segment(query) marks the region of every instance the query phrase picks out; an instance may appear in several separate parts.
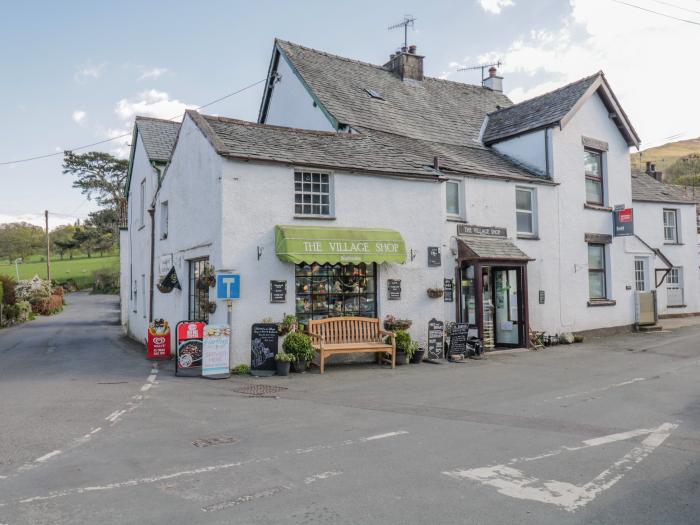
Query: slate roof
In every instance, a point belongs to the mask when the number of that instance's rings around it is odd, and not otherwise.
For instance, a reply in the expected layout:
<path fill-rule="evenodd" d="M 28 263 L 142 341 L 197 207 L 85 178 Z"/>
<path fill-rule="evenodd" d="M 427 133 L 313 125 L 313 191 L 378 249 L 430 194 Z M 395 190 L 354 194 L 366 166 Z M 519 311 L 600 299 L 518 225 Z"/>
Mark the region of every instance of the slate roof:
<path fill-rule="evenodd" d="M 487 114 L 512 103 L 504 94 L 479 86 L 428 77 L 421 81 L 403 81 L 396 75 L 380 66 L 334 55 L 282 40 L 276 40 L 276 45 L 287 57 L 325 109 L 341 124 L 393 133 L 420 140 L 457 145 L 483 147 L 479 139 L 482 124 Z M 385 100 L 371 99 L 365 89 L 376 90 Z"/>
<path fill-rule="evenodd" d="M 261 124 L 214 116 L 202 115 L 195 111 L 186 112 L 207 137 L 220 155 L 239 159 L 278 162 L 312 167 L 410 176 L 437 180 L 438 173 L 426 167 L 432 166 L 434 157 L 440 156 L 440 173 L 476 174 L 480 176 L 548 184 L 552 182 L 522 169 L 492 152 L 479 148 L 436 143 L 363 128 L 357 133 L 322 132 Z"/>
<path fill-rule="evenodd" d="M 489 119 L 483 137 L 485 143 L 491 143 L 500 138 L 516 135 L 528 131 L 542 128 L 558 122 L 571 111 L 576 103 L 599 77 L 601 72 L 584 78 L 555 90 L 489 114 Z"/>
<path fill-rule="evenodd" d="M 521 261 L 532 260 L 529 256 L 522 251 L 510 240 L 504 237 L 476 236 L 459 236 L 457 240 L 469 253 L 469 258 L 488 259 L 496 259 L 519 260 Z"/>
<path fill-rule="evenodd" d="M 683 187 L 660 182 L 651 176 L 643 172 L 637 170 L 633 170 L 631 175 L 632 183 L 632 201 L 653 202 L 685 204 L 695 204 L 698 200 L 687 194 Z"/>
<path fill-rule="evenodd" d="M 151 161 L 160 162 L 168 162 L 180 128 L 180 123 L 173 121 L 141 116 L 137 116 L 135 120 L 135 125 L 140 135 L 148 156 Z"/>

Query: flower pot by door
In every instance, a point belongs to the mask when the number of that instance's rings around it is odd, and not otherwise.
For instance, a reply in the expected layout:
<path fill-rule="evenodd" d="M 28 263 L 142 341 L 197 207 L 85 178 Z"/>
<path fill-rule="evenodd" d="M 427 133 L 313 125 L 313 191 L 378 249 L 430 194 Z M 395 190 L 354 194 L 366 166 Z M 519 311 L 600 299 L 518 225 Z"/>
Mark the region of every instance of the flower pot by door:
<path fill-rule="evenodd" d="M 290 375 L 289 374 L 290 368 L 290 364 L 292 364 L 288 361 L 276 361 L 276 371 L 277 375 L 284 376 Z"/>
<path fill-rule="evenodd" d="M 422 362 L 424 357 L 425 351 L 424 349 L 418 349 L 412 357 L 410 361 L 411 363 L 418 364 Z"/>
<path fill-rule="evenodd" d="M 306 370 L 308 366 L 309 361 L 300 361 L 298 360 L 293 363 L 294 371 L 298 373 L 304 373 Z"/>
<path fill-rule="evenodd" d="M 405 352 L 396 351 L 396 365 L 405 365 L 407 361 L 407 356 Z"/>

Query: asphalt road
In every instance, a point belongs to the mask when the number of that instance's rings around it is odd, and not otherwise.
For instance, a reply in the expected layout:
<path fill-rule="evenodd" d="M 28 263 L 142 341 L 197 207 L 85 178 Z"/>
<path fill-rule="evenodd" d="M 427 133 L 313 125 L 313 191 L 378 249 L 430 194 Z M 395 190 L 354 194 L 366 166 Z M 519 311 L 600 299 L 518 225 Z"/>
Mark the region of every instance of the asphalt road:
<path fill-rule="evenodd" d="M 461 364 L 403 366 L 393 371 L 372 366 L 330 366 L 324 376 L 312 373 L 281 378 L 233 378 L 225 381 L 174 377 L 171 363 L 150 365 L 139 346 L 121 337 L 115 297 L 75 294 L 63 314 L 0 332 L 0 524 L 126 524 L 130 523 L 207 524 L 359 524 L 391 523 L 412 524 L 593 524 L 700 523 L 700 327 L 684 327 L 665 334 L 632 334 L 534 352 L 503 354 Z M 256 384 L 280 388 L 255 397 L 240 391 Z"/>

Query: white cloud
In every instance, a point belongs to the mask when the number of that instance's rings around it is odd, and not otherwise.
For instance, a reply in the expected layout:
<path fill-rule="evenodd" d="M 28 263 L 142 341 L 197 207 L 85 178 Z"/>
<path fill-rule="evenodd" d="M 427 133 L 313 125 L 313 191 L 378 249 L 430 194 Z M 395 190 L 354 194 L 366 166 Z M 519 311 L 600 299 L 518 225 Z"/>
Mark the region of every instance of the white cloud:
<path fill-rule="evenodd" d="M 44 227 L 45 225 L 45 219 L 43 214 L 22 214 L 16 215 L 0 214 L 0 224 L 15 222 L 27 222 L 34 225 Z M 53 215 L 49 214 L 49 225 L 51 229 L 61 225 L 74 224 L 79 217 L 72 217 Z"/>
<path fill-rule="evenodd" d="M 186 104 L 176 99 L 170 99 L 168 93 L 152 89 L 138 94 L 137 96 L 129 99 L 125 98 L 118 101 L 115 111 L 119 118 L 125 121 L 132 120 L 136 115 L 153 117 L 166 119 L 181 116 L 185 110 L 196 106 Z"/>
<path fill-rule="evenodd" d="M 490 12 L 496 14 L 500 13 L 504 7 L 512 6 L 515 3 L 511 0 L 478 0 L 480 5 L 485 11 Z"/>
<path fill-rule="evenodd" d="M 74 75 L 74 79 L 78 82 L 82 83 L 86 81 L 91 79 L 95 79 L 99 78 L 102 72 L 106 65 L 103 63 L 99 64 L 95 64 L 89 61 L 84 64 L 77 67 Z"/>
<path fill-rule="evenodd" d="M 484 54 L 479 60 L 503 59 L 504 64 L 505 84 L 508 89 L 508 72 L 526 75 L 525 85 L 514 86 L 507 93 L 516 101 L 523 100 L 602 70 L 641 137 L 645 145 L 684 131 L 689 136 L 700 136 L 700 104 L 693 103 L 697 98 L 697 87 L 700 83 L 700 70 L 689 63 L 687 54 L 700 47 L 700 31 L 693 25 L 671 20 L 604 0 L 570 0 L 571 12 L 558 29 L 553 31 L 534 31 L 525 37 L 515 40 L 505 48 Z"/>
<path fill-rule="evenodd" d="M 130 152 L 131 132 L 129 129 L 123 128 L 109 128 L 101 135 L 106 135 L 109 139 L 116 139 L 111 142 L 113 146 L 110 152 L 113 155 L 120 158 L 127 158 Z"/>
<path fill-rule="evenodd" d="M 163 68 L 153 67 L 154 68 L 145 69 L 142 73 L 138 80 L 151 79 L 157 79 L 169 71 L 167 68 Z"/>
<path fill-rule="evenodd" d="M 84 124 L 87 114 L 85 111 L 81 110 L 74 110 L 72 114 L 72 119 L 75 123 L 80 124 Z"/>

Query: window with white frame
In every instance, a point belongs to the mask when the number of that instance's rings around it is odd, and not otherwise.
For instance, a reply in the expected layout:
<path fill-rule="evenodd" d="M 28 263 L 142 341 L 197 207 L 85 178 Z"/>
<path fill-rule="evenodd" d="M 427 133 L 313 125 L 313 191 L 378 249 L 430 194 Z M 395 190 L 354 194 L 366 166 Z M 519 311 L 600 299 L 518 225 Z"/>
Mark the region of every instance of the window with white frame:
<path fill-rule="evenodd" d="M 516 228 L 518 236 L 523 237 L 533 237 L 537 236 L 537 215 L 536 190 L 532 188 L 516 187 Z"/>
<path fill-rule="evenodd" d="M 168 201 L 163 201 L 160 206 L 160 222 L 161 234 L 160 239 L 167 239 L 168 235 Z"/>
<path fill-rule="evenodd" d="M 605 252 L 605 244 L 588 244 L 588 261 L 589 283 L 589 299 L 596 300 L 607 299 L 607 286 Z"/>
<path fill-rule="evenodd" d="M 295 170 L 294 175 L 294 215 L 324 216 L 332 216 L 333 212 L 333 201 L 332 176 L 328 173 Z"/>
<path fill-rule="evenodd" d="M 666 279 L 667 299 L 667 306 L 680 306 L 684 304 L 684 295 L 682 273 L 682 267 L 674 267 L 669 272 Z"/>
<path fill-rule="evenodd" d="M 664 239 L 666 242 L 677 243 L 679 242 L 678 231 L 678 223 L 677 210 L 673 209 L 663 209 Z"/>
<path fill-rule="evenodd" d="M 596 150 L 586 148 L 584 151 L 584 162 L 586 190 L 586 202 L 589 204 L 604 206 L 604 188 L 603 165 L 603 153 Z"/>
<path fill-rule="evenodd" d="M 461 191 L 461 183 L 457 180 L 448 180 L 445 187 L 446 191 L 446 212 L 449 217 L 458 218 L 462 218 Z"/>
<path fill-rule="evenodd" d="M 140 185 L 140 199 L 139 222 L 139 227 L 143 227 L 145 223 L 145 215 L 146 197 L 145 192 L 146 194 L 146 180 L 144 179 Z"/>
<path fill-rule="evenodd" d="M 635 278 L 635 291 L 647 291 L 646 261 L 646 260 L 642 258 L 635 258 L 634 264 Z"/>

